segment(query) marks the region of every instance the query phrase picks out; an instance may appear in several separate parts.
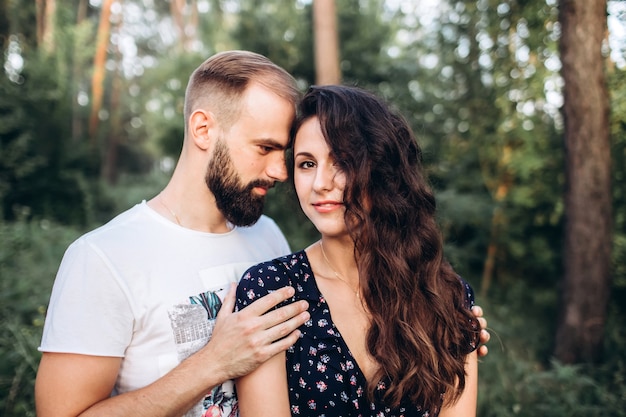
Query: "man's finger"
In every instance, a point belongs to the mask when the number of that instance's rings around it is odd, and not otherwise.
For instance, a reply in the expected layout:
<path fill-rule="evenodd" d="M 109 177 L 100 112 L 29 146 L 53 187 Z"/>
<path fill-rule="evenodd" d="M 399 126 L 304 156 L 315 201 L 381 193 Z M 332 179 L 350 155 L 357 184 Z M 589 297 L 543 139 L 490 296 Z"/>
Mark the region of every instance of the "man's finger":
<path fill-rule="evenodd" d="M 230 286 L 222 302 L 222 306 L 220 308 L 218 312 L 217 318 L 230 314 L 234 311 L 234 309 L 236 298 L 236 284 L 230 282 Z"/>
<path fill-rule="evenodd" d="M 479 323 L 481 330 L 485 330 L 487 326 L 487 322 L 485 318 L 481 317 L 478 317 L 477 319 Z"/>
<path fill-rule="evenodd" d="M 261 316 L 274 307 L 284 301 L 292 297 L 295 293 L 295 289 L 290 286 L 285 286 L 262 297 L 256 300 L 240 311 L 256 316 Z"/>
<path fill-rule="evenodd" d="M 480 343 L 483 344 L 487 343 L 490 339 L 490 333 L 486 330 L 482 329 L 480 333 Z"/>
<path fill-rule="evenodd" d="M 479 346 L 477 353 L 479 357 L 485 357 L 488 353 L 488 347 L 484 345 L 480 345 L 482 346 Z"/>
<path fill-rule="evenodd" d="M 483 316 L 483 311 L 481 307 L 477 305 L 476 305 L 472 307 L 472 313 L 478 318 Z"/>
<path fill-rule="evenodd" d="M 273 357 L 275 355 L 286 350 L 297 342 L 301 334 L 299 330 L 295 330 L 285 337 L 278 340 L 269 345 L 269 355 Z"/>
<path fill-rule="evenodd" d="M 303 317 L 299 317 L 299 315 L 306 311 L 308 307 L 308 302 L 301 300 L 281 307 L 275 310 L 269 312 L 263 316 L 265 329 L 271 329 L 284 323 L 288 326 L 293 325 L 293 319 L 299 323 L 298 325 L 289 330 L 290 331 L 296 328 L 309 318 L 302 320 Z M 288 333 L 286 331 L 282 336 Z"/>
<path fill-rule="evenodd" d="M 266 333 L 267 341 L 271 343 L 287 336 L 311 318 L 308 311 L 306 311 L 305 302 L 298 302 L 303 303 L 304 311 L 290 309 L 285 314 L 290 315 L 286 318 L 282 319 L 283 315 L 278 316 L 280 321 L 274 324 L 268 326 L 266 321 Z M 280 308 L 285 309 L 293 305 L 290 305 Z"/>

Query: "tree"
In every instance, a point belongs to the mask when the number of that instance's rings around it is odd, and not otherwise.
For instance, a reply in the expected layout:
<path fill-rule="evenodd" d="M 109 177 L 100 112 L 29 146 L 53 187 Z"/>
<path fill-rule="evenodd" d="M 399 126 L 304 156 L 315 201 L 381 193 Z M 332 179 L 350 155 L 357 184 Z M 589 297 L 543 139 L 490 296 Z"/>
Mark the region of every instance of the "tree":
<path fill-rule="evenodd" d="M 7 0 L 0 0 L 0 46 L 3 52 L 8 48 L 8 43 L 10 32 L 10 25 L 8 17 L 8 9 Z M 4 68 L 5 56 L 4 52 L 0 56 L 0 63 L 2 68 Z"/>
<path fill-rule="evenodd" d="M 190 52 L 194 50 L 194 44 L 198 38 L 198 24 L 199 20 L 198 13 L 197 0 L 192 0 L 190 4 L 188 4 L 187 0 L 172 0 L 170 3 L 170 8 L 173 21 L 179 35 L 179 44 L 183 51 Z"/>
<path fill-rule="evenodd" d="M 56 20 L 56 0 L 36 0 L 37 14 L 37 35 L 39 46 L 40 44 L 47 53 L 52 53 L 54 49 L 54 35 Z"/>
<path fill-rule="evenodd" d="M 562 66 L 564 104 L 566 168 L 564 270 L 560 318 L 558 324 L 554 354 L 560 360 L 566 363 L 597 361 L 601 358 L 603 340 L 611 282 L 612 199 L 611 194 L 611 162 L 609 132 L 609 101 L 603 65 L 602 46 L 607 28 L 607 0 L 560 0 L 559 20 L 562 32 L 559 44 Z"/>
<path fill-rule="evenodd" d="M 315 0 L 313 3 L 314 38 L 316 77 L 316 85 L 340 84 L 341 76 L 339 61 L 339 53 L 336 10 L 334 0 Z"/>
<path fill-rule="evenodd" d="M 559 275 L 561 227 L 562 152 L 558 109 L 547 96 L 557 83 L 556 7 L 545 0 L 451 0 L 440 4 L 437 17 L 425 18 L 428 14 L 415 5 L 414 21 L 427 26 L 415 25 L 409 45 L 401 47 L 395 66 L 402 60 L 406 69 L 418 67 L 404 88 L 415 103 L 400 101 L 401 95 L 394 96 L 393 101 L 407 110 L 423 147 L 430 178 L 437 191 L 438 206 L 445 238 L 447 258 L 480 290 L 480 296 L 498 298 L 497 290 L 515 285 L 552 292 Z M 524 291 L 524 297 L 538 307 L 532 292 Z M 392 79 L 396 89 L 401 78 L 396 70 Z M 541 307 L 553 309 L 556 305 L 543 302 Z M 554 314 L 538 308 L 538 315 Z"/>
<path fill-rule="evenodd" d="M 106 73 L 106 67 L 105 67 L 110 36 L 110 26 L 111 8 L 114 0 L 105 0 L 102 5 L 97 37 L 95 58 L 94 56 L 92 83 L 92 105 L 89 126 L 89 133 L 91 142 L 95 147 L 96 135 L 98 126 L 99 114 L 102 107 L 104 92 L 104 84 Z"/>

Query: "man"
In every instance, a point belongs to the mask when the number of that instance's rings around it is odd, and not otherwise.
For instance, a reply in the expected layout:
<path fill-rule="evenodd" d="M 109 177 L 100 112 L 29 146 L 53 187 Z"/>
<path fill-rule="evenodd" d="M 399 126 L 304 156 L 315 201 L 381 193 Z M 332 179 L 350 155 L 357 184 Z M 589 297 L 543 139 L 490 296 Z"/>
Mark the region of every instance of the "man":
<path fill-rule="evenodd" d="M 289 253 L 287 242 L 273 220 L 261 215 L 265 193 L 275 182 L 287 179 L 284 155 L 299 93 L 294 78 L 261 55 L 233 50 L 210 57 L 191 75 L 185 97 L 185 135 L 180 158 L 169 184 L 157 196 L 126 211 L 106 225 L 81 237 L 68 248 L 57 274 L 40 349 L 43 353 L 35 385 L 38 417 L 90 415 L 122 416 L 235 415 L 237 408 L 232 381 L 293 344 L 299 335 L 297 328 L 308 319 L 306 303 L 295 303 L 273 311 L 274 306 L 291 297 L 293 290 L 286 287 L 267 296 L 242 311 L 233 313 L 234 299 L 232 285 L 251 264 Z"/>

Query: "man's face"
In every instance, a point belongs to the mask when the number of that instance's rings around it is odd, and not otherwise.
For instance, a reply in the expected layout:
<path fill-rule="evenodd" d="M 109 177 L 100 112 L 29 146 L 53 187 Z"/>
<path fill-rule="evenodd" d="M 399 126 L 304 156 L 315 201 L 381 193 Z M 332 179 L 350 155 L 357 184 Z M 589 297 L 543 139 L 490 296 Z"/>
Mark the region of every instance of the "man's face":
<path fill-rule="evenodd" d="M 247 89 L 242 99 L 242 109 L 236 122 L 226 130 L 216 142 L 207 168 L 206 183 L 215 198 L 217 206 L 228 221 L 237 226 L 248 226 L 254 224 L 262 214 L 265 195 L 275 182 L 287 180 L 284 152 L 289 140 L 289 131 L 294 115 L 294 107 L 289 101 L 282 98 L 261 85 L 252 84 Z"/>
<path fill-rule="evenodd" d="M 264 206 L 264 195 L 253 192 L 254 188 L 268 189 L 274 186 L 273 181 L 259 179 L 244 183 L 238 174 L 223 139 L 220 139 L 217 143 L 212 157 L 208 165 L 206 177 L 206 183 L 215 198 L 217 207 L 230 223 L 236 226 L 249 226 L 254 224 L 262 214 Z"/>

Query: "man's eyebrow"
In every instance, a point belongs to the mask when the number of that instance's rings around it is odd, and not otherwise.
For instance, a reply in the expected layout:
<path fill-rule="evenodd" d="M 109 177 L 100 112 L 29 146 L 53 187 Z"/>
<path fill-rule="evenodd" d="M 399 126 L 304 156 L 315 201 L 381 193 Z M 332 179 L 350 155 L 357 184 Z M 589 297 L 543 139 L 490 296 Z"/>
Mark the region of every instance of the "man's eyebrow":
<path fill-rule="evenodd" d="M 270 147 L 274 148 L 278 150 L 284 150 L 288 147 L 287 146 L 271 138 L 261 138 L 253 140 L 254 144 L 259 145 Z"/>

